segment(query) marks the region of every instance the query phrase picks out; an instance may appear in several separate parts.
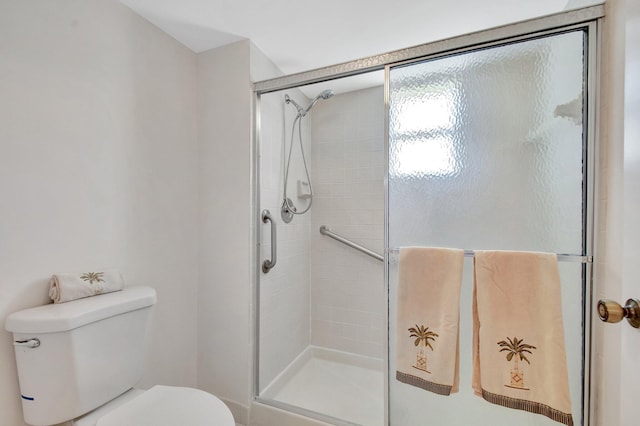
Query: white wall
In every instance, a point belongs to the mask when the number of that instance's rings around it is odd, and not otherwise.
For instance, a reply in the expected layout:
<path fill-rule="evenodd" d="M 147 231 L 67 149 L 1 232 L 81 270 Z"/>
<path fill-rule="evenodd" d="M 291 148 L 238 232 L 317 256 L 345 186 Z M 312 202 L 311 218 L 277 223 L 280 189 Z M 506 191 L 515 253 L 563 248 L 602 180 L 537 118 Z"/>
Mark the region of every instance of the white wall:
<path fill-rule="evenodd" d="M 196 297 L 198 274 L 197 222 L 198 212 L 198 180 L 196 108 L 196 58 L 194 54 L 114 0 L 60 0 L 53 2 L 0 0 L 0 228 L 0 324 L 12 311 L 47 303 L 48 279 L 53 273 L 111 267 L 122 270 L 128 285 L 147 285 L 157 288 L 158 298 L 150 364 L 142 385 L 161 384 L 196 385 L 196 313 L 193 308 Z M 0 326 L 0 423 L 13 426 L 23 424 L 11 336 Z"/>
<path fill-rule="evenodd" d="M 602 254 L 595 283 L 597 291 L 595 299 L 606 298 L 624 303 L 628 297 L 639 298 L 640 286 L 637 279 L 638 249 L 638 157 L 638 88 L 637 79 L 639 59 L 638 48 L 638 21 L 640 17 L 640 10 L 635 0 L 609 0 L 607 4 L 602 81 L 603 102 L 602 107 L 604 155 L 602 156 L 603 176 L 606 180 L 603 192 L 603 213 L 601 246 Z M 629 426 L 637 424 L 637 414 L 635 391 L 639 371 L 635 356 L 638 346 L 639 331 L 629 327 L 626 321 L 616 324 L 608 324 L 597 321 L 595 328 L 595 377 L 593 381 L 595 388 L 595 410 L 597 425 L 610 425 Z"/>
<path fill-rule="evenodd" d="M 603 40 L 600 109 L 601 118 L 600 141 L 600 172 L 598 193 L 599 197 L 595 253 L 594 303 L 603 298 L 621 301 L 621 290 L 624 228 L 623 223 L 623 135 L 624 115 L 622 102 L 624 98 L 624 13 L 619 1 L 615 0 L 607 3 Z M 620 333 L 622 324 L 614 325 L 602 323 L 595 317 L 593 327 L 594 348 L 593 353 L 593 413 L 597 425 L 620 425 Z"/>
<path fill-rule="evenodd" d="M 198 54 L 198 96 L 201 209 L 200 214 L 200 284 L 197 303 L 198 319 L 198 386 L 228 401 L 236 417 L 245 416 L 249 398 L 251 362 L 250 345 L 251 269 L 250 259 L 251 231 L 251 125 L 250 42 L 242 41 Z"/>
<path fill-rule="evenodd" d="M 640 223 L 638 216 L 640 209 L 640 83 L 638 79 L 640 74 L 640 3 L 632 0 L 625 0 L 625 93 L 624 106 L 625 110 L 624 137 L 624 191 L 625 197 L 624 214 L 625 237 L 623 246 L 624 254 L 623 291 L 622 303 L 629 298 L 640 298 L 640 280 L 638 276 L 638 261 L 640 261 Z M 637 355 L 640 350 L 640 330 L 629 327 L 626 323 L 622 333 L 621 358 L 621 425 L 630 426 L 637 423 L 637 398 L 634 397 L 640 377 L 640 369 L 637 364 Z"/>
<path fill-rule="evenodd" d="M 335 233 L 381 254 L 384 247 L 384 123 L 385 119 L 383 87 L 378 87 L 340 94 L 316 104 L 312 113 L 312 177 L 315 193 L 312 211 L 311 238 L 312 245 L 311 272 L 311 344 L 383 359 L 385 347 L 384 336 L 386 300 L 382 263 L 319 233 L 319 226 L 326 225 Z"/>

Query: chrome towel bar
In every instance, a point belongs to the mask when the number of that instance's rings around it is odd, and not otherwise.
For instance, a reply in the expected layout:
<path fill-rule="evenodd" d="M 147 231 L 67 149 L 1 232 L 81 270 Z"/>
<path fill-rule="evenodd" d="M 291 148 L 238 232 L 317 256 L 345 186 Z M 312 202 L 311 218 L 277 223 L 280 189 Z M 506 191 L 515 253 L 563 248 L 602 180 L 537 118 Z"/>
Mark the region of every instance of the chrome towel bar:
<path fill-rule="evenodd" d="M 593 263 L 593 256 L 580 255 L 572 254 L 557 254 L 558 261 L 565 262 L 589 263 Z M 474 257 L 474 250 L 464 250 L 464 257 Z M 399 249 L 395 249 L 390 249 L 389 252 L 393 254 L 399 254 Z"/>
<path fill-rule="evenodd" d="M 384 260 L 384 256 L 364 247 L 330 231 L 327 225 L 322 225 L 319 229 L 320 233 L 336 240 L 344 244 L 376 259 L 382 261 Z M 563 262 L 589 263 L 593 263 L 593 256 L 572 254 L 557 254 L 558 261 Z M 464 250 L 464 257 L 473 257 L 475 252 L 472 250 Z M 390 249 L 389 253 L 394 254 L 399 254 L 399 249 L 395 249 Z"/>
<path fill-rule="evenodd" d="M 319 229 L 320 233 L 336 240 L 342 243 L 363 253 L 380 261 L 384 261 L 384 256 L 364 247 L 345 238 L 330 231 L 330 230 L 326 225 L 322 225 Z"/>

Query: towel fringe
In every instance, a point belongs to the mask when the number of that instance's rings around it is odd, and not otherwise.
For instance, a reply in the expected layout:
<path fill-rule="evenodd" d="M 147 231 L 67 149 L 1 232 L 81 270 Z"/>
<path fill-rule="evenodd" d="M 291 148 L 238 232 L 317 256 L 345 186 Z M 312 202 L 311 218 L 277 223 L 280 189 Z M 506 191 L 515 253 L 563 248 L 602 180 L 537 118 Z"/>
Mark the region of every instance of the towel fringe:
<path fill-rule="evenodd" d="M 427 390 L 437 394 L 447 396 L 451 394 L 452 386 L 450 385 L 445 385 L 432 382 L 423 379 L 419 377 L 407 374 L 400 371 L 396 371 L 396 379 L 401 382 Z"/>
<path fill-rule="evenodd" d="M 495 394 L 482 389 L 482 397 L 489 402 L 498 405 L 504 406 L 510 408 L 517 409 L 529 412 L 543 415 L 553 420 L 564 424 L 568 426 L 574 426 L 573 419 L 571 414 L 564 413 L 547 405 L 531 401 L 514 398 Z"/>

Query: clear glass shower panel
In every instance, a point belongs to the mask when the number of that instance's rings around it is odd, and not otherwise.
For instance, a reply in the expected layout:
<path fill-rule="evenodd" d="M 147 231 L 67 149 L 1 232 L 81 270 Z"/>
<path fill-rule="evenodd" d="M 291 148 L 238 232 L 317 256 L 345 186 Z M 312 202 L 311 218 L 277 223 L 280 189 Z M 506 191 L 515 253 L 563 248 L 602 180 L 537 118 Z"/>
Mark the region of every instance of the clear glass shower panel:
<path fill-rule="evenodd" d="M 397 248 L 407 246 L 435 246 L 477 250 L 515 250 L 585 254 L 585 131 L 583 114 L 586 33 L 580 30 L 512 43 L 391 68 L 389 86 L 389 148 L 388 215 L 390 329 L 390 425 L 395 426 L 423 425 L 464 425 L 489 423 L 494 426 L 560 424 L 540 415 L 493 405 L 474 395 L 471 386 L 472 358 L 472 321 L 473 259 L 466 258 L 461 297 L 460 330 L 460 392 L 444 397 L 397 381 L 395 377 L 398 255 Z M 582 410 L 584 265 L 577 263 L 561 263 L 563 310 L 573 415 L 576 424 L 581 424 Z"/>
<path fill-rule="evenodd" d="M 386 293 L 383 262 L 340 242 L 319 230 L 325 229 L 373 252 L 383 253 L 384 245 L 385 112 L 383 72 L 375 72 L 272 92 L 260 95 L 259 174 L 259 210 L 269 209 L 278 232 L 273 235 L 269 224 L 260 224 L 260 260 L 270 259 L 272 238 L 276 234 L 277 262 L 271 271 L 258 271 L 257 373 L 256 395 L 261 402 L 333 424 L 385 426 L 385 367 Z"/>
<path fill-rule="evenodd" d="M 284 175 L 287 145 L 291 136 L 291 128 L 283 125 L 285 120 L 289 127 L 295 116 L 295 109 L 284 109 L 284 94 L 279 92 L 262 95 L 260 101 L 261 131 L 260 162 L 260 211 L 269 210 L 277 227 L 277 265 L 267 273 L 260 272 L 259 313 L 259 393 L 263 394 L 268 387 L 299 355 L 308 346 L 310 322 L 309 316 L 310 236 L 310 215 L 298 217 L 288 225 L 284 223 L 280 214 L 284 190 Z M 262 225 L 260 261 L 271 258 L 271 233 L 268 225 Z M 294 193 L 296 181 L 305 175 L 300 161 L 295 161 L 290 171 L 291 182 L 288 186 L 289 193 Z M 301 130 L 307 149 L 309 144 L 307 123 L 303 123 Z M 292 97 L 302 95 L 291 92 Z"/>

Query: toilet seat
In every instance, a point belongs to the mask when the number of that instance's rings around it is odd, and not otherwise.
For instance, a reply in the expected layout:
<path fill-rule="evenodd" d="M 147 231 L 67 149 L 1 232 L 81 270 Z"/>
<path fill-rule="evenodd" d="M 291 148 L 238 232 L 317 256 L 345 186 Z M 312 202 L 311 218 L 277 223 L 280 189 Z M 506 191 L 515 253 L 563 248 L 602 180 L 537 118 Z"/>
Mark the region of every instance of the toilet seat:
<path fill-rule="evenodd" d="M 178 425 L 201 426 L 235 426 L 233 416 L 225 404 L 215 396 L 198 389 L 157 385 L 140 395 L 118 407 L 98 420 L 96 426 L 174 426 Z"/>

